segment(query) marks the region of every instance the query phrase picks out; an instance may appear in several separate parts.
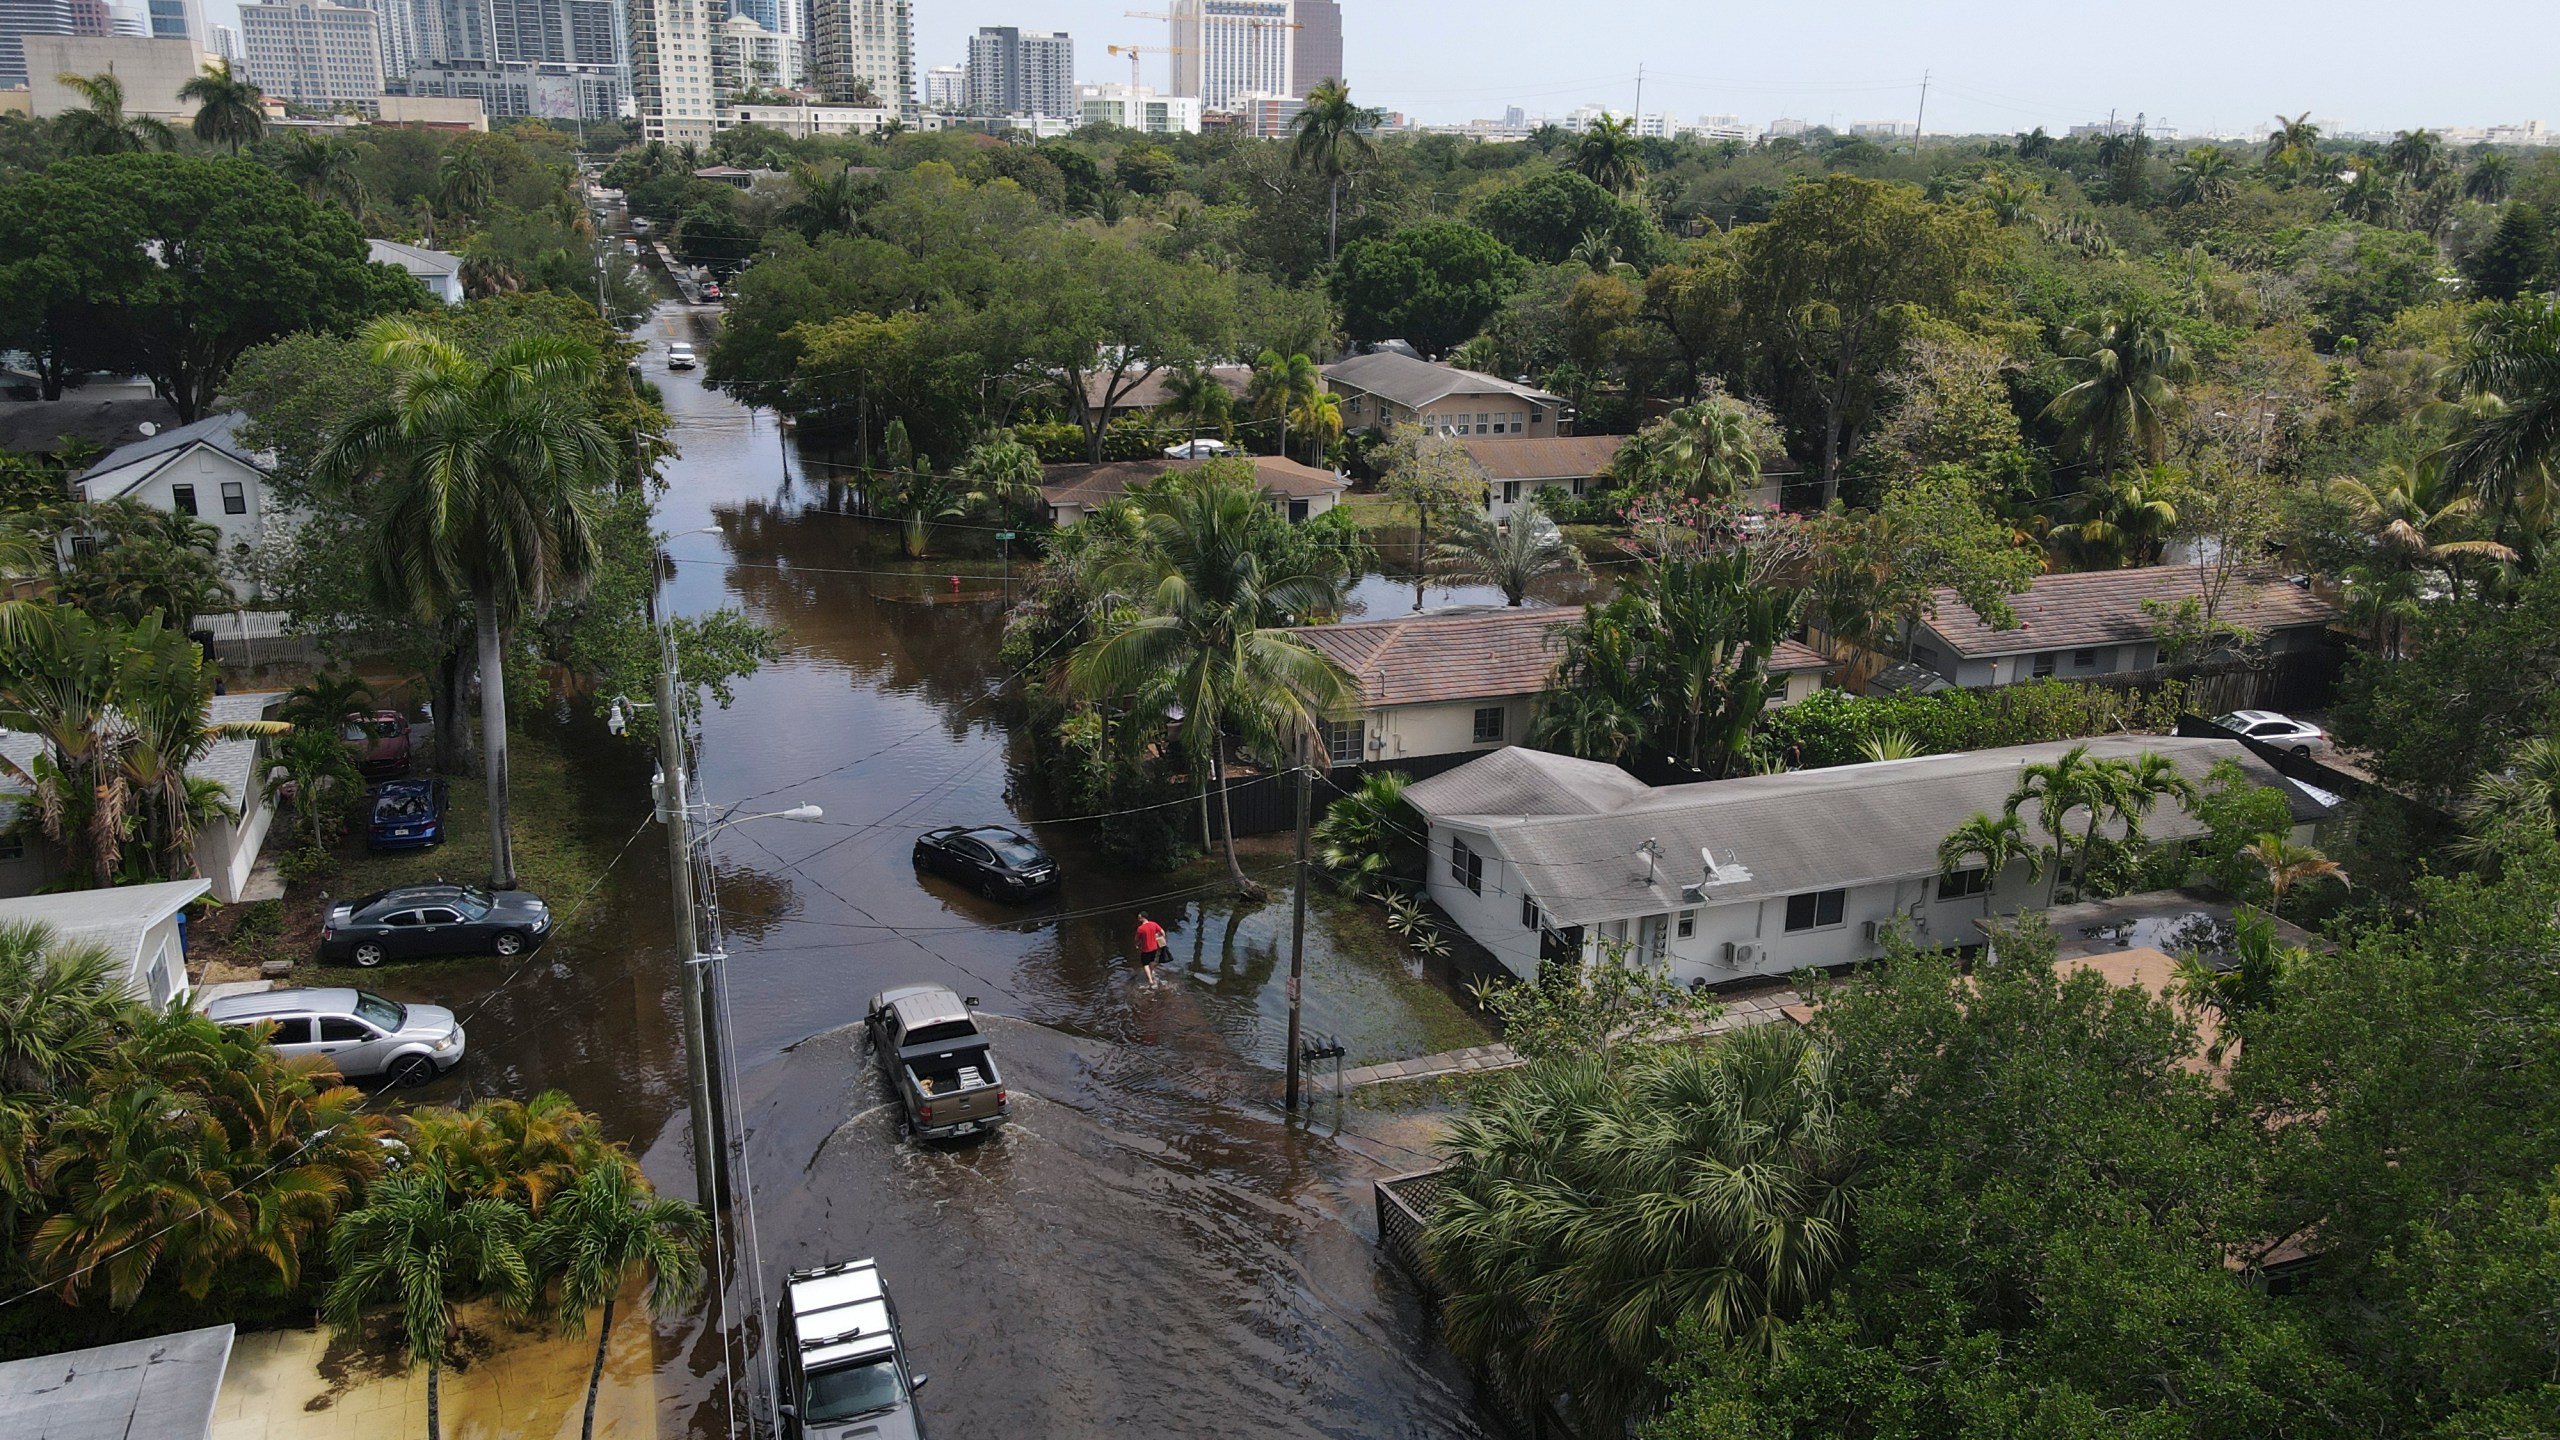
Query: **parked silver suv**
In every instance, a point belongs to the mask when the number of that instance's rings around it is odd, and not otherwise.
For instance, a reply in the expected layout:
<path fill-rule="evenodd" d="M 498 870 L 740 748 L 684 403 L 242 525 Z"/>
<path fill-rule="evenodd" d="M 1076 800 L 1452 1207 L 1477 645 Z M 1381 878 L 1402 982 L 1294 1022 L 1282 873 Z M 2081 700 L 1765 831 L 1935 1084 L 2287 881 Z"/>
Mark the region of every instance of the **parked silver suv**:
<path fill-rule="evenodd" d="M 349 1080 L 381 1078 L 400 1086 L 422 1085 L 461 1061 L 466 1048 L 463 1029 L 449 1008 L 422 1004 L 404 1004 L 355 988 L 282 989 L 222 997 L 205 1006 L 208 1017 L 225 1026 L 244 1028 L 272 1022 L 268 1045 L 282 1055 L 325 1055 Z"/>

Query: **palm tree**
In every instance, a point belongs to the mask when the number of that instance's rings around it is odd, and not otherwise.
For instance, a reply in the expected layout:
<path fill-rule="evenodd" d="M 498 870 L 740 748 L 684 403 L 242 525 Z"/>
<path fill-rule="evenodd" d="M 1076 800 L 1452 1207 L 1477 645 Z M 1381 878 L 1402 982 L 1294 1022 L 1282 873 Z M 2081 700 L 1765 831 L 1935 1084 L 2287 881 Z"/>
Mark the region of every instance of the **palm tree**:
<path fill-rule="evenodd" d="M 195 875 L 194 847 L 207 796 L 191 782 L 189 772 L 222 741 L 275 738 L 292 732 L 290 723 L 260 719 L 214 723 L 208 719 L 214 680 L 201 649 L 185 634 L 150 622 L 136 630 L 118 679 L 116 705 L 121 729 L 120 765 L 144 816 L 143 835 L 155 843 L 158 873 L 171 879 Z M 230 803 L 217 784 L 211 797 L 218 806 Z"/>
<path fill-rule="evenodd" d="M 484 253 L 465 256 L 459 268 L 458 275 L 467 299 L 482 299 L 520 291 L 525 287 L 522 276 L 503 259 Z"/>
<path fill-rule="evenodd" d="M 32 794 L 38 826 L 47 839 L 63 849 L 72 873 L 103 887 L 119 871 L 126 826 L 110 719 L 125 651 L 126 631 L 115 623 L 68 607 L 46 606 L 34 620 L 0 640 L 0 725 L 38 739 L 41 751 L 25 766 L 0 755 L 0 770 Z"/>
<path fill-rule="evenodd" d="M 2052 152 L 2055 141 L 2040 124 L 2028 132 L 2020 133 L 2015 140 L 2015 151 L 2020 159 L 2032 161 L 2048 158 Z"/>
<path fill-rule="evenodd" d="M 589 1309 L 602 1309 L 582 1424 L 582 1440 L 592 1440 L 600 1381 L 620 1291 L 631 1278 L 645 1275 L 650 1281 L 648 1304 L 653 1313 L 665 1315 L 698 1291 L 703 1275 L 702 1248 L 711 1231 L 707 1214 L 688 1202 L 658 1199 L 628 1165 L 604 1164 L 580 1173 L 575 1183 L 560 1193 L 531 1232 L 525 1249 L 538 1270 L 558 1278 L 559 1294 L 555 1315 L 562 1332 L 574 1337 L 583 1334 Z"/>
<path fill-rule="evenodd" d="M 492 184 L 487 161 L 478 149 L 456 146 L 445 153 L 438 165 L 437 197 L 446 215 L 466 218 L 476 215 L 490 203 Z"/>
<path fill-rule="evenodd" d="M 1780 1347 L 1785 1327 L 1823 1294 L 1847 1258 L 1856 1148 L 1838 1119 L 1829 1052 L 1794 1026 L 1758 1026 L 1731 1032 L 1705 1045 L 1644 1047 L 1535 1064 L 1457 1123 L 1442 1147 L 1449 1163 L 1422 1249 L 1441 1292 L 1443 1335 L 1462 1360 L 1491 1369 L 1513 1392 L 1543 1400 L 1570 1395 L 1574 1433 L 1616 1435 L 1657 1396 L 1655 1375 L 1689 1325 L 1745 1351 L 1764 1355 Z"/>
<path fill-rule="evenodd" d="M 823 234 L 851 232 L 858 223 L 864 206 L 867 178 L 845 165 L 822 166 L 800 165 L 791 172 L 798 195 L 784 213 L 783 219 L 814 240 Z"/>
<path fill-rule="evenodd" d="M 1288 412 L 1288 426 L 1308 448 L 1308 464 L 1322 466 L 1331 445 L 1342 436 L 1344 427 L 1340 396 L 1319 388 L 1311 394 L 1302 395 L 1300 402 Z"/>
<path fill-rule="evenodd" d="M 334 202 L 352 214 L 364 208 L 363 187 L 356 171 L 357 156 L 352 146 L 340 138 L 318 139 L 308 134 L 295 134 L 275 158 L 280 172 L 316 204 Z"/>
<path fill-rule="evenodd" d="M 1983 860 L 1984 884 L 1984 914 L 1991 913 L 1992 898 L 2001 877 L 2014 862 L 2025 861 L 2030 883 L 2044 876 L 2047 850 L 2029 839 L 2022 823 L 2014 812 L 1995 817 L 1977 811 L 1941 841 L 1938 853 L 1942 876 L 1953 877 L 1965 868 L 1965 861 L 1978 856 Z"/>
<path fill-rule="evenodd" d="M 411 1364 L 423 1359 L 427 1366 L 427 1440 L 440 1440 L 440 1371 L 453 1329 L 456 1302 L 479 1293 L 494 1293 L 508 1308 L 523 1308 L 533 1296 L 533 1270 L 520 1244 L 529 1225 L 524 1211 L 507 1201 L 475 1197 L 456 1204 L 436 1166 L 419 1162 L 376 1184 L 364 1207 L 339 1219 L 329 1244 L 337 1273 L 321 1307 L 327 1323 L 342 1333 L 355 1333 L 366 1310 L 386 1305 L 398 1308 L 400 1343 Z"/>
<path fill-rule="evenodd" d="M 119 986 L 117 960 L 94 942 L 65 942 L 47 923 L 31 921 L 0 922 L 0 1093 L 49 1095 L 74 1078 L 96 1070 L 110 1058 L 120 1035 L 132 1025 L 136 1011 Z"/>
<path fill-rule="evenodd" d="M 2560 835 L 2560 744 L 2539 736 L 2516 747 L 2501 770 L 2482 775 L 2474 781 L 2460 814 L 2470 834 L 2456 846 L 2457 852 L 2477 860 L 2506 853 L 2531 840 L 2546 840 Z"/>
<path fill-rule="evenodd" d="M 1265 349 L 1258 358 L 1245 397 L 1246 408 L 1256 419 L 1279 420 L 1279 453 L 1287 455 L 1289 426 L 1295 417 L 1308 411 L 1324 394 L 1321 370 L 1304 354 L 1281 355 L 1278 351 Z"/>
<path fill-rule="evenodd" d="M 2518 557 L 2515 548 L 2495 540 L 2456 537 L 2476 521 L 2481 507 L 2477 497 L 2456 491 L 2446 479 L 2442 467 L 2424 464 L 2413 467 L 2387 461 L 2378 468 L 2371 483 L 2344 476 L 2330 480 L 2326 492 L 2346 504 L 2366 529 L 2376 556 L 2387 568 L 2422 570 L 2446 576 L 2458 595 L 2461 588 L 2461 562 L 2468 560 L 2490 564 L 2511 563 Z"/>
<path fill-rule="evenodd" d="M 2458 388 L 2473 397 L 2497 397 L 2498 405 L 2481 407 L 2442 454 L 2447 479 L 2481 498 L 2499 517 L 2501 537 L 2525 492 L 2560 468 L 2560 303 L 2542 295 L 2482 306 L 2468 322 L 2452 376 Z"/>
<path fill-rule="evenodd" d="M 1575 170 L 1613 194 L 1625 194 L 1643 183 L 1642 139 L 1635 132 L 1635 116 L 1621 117 L 1603 113 L 1582 133 L 1575 143 L 1572 165 Z"/>
<path fill-rule="evenodd" d="M 2069 819 L 2074 810 L 2090 810 L 2092 833 L 2109 800 L 2112 783 L 2104 768 L 2105 762 L 2091 756 L 2089 745 L 2079 743 L 2054 760 L 2024 765 L 2011 794 L 2004 803 L 2004 817 L 2015 818 L 2026 804 L 2036 804 L 2039 826 L 2053 842 L 2055 859 L 2048 883 L 2047 906 L 2054 904 L 2063 871 Z"/>
<path fill-rule="evenodd" d="M 436 619 L 467 600 L 475 618 L 494 889 L 513 888 L 515 878 L 509 819 L 504 669 L 511 630 L 521 619 L 582 585 L 596 564 L 598 499 L 620 470 L 615 444 L 593 415 L 585 394 L 601 363 L 591 346 L 562 335 L 511 340 L 483 361 L 415 322 L 384 318 L 363 332 L 368 355 L 389 377 L 384 393 L 348 419 L 322 455 L 320 471 L 338 485 L 377 471 L 382 488 L 369 564 L 375 585 L 422 620 Z"/>
<path fill-rule="evenodd" d="M 228 1169 L 220 1134 L 187 1098 L 140 1076 L 54 1112 L 36 1173 L 56 1202 L 29 1242 L 28 1257 L 63 1300 L 75 1302 L 103 1288 L 111 1309 L 130 1308 L 156 1274 L 170 1275 L 191 1298 L 203 1299 L 221 1263 L 237 1253 L 249 1225 L 243 1189 L 250 1177 Z"/>
<path fill-rule="evenodd" d="M 1731 401 L 1711 400 L 1674 409 L 1640 437 L 1648 442 L 1642 458 L 1653 479 L 1667 481 L 1692 498 L 1708 501 L 1732 501 L 1758 484 L 1761 474 L 1761 454 L 1747 411 Z"/>
<path fill-rule="evenodd" d="M 1588 574 L 1585 559 L 1533 497 L 1520 501 L 1506 524 L 1498 525 L 1489 517 L 1473 510 L 1461 511 L 1455 523 L 1456 535 L 1437 546 L 1438 567 L 1444 576 L 1496 586 L 1502 590 L 1510 607 L 1521 607 L 1531 587 L 1554 576 Z"/>
<path fill-rule="evenodd" d="M 2318 162 L 2318 145 L 2321 138 L 2320 128 L 2310 122 L 2308 111 L 2290 118 L 2277 114 L 2275 126 L 2266 143 L 2265 161 L 2269 168 L 2286 170 L 2298 175 Z"/>
<path fill-rule="evenodd" d="M 959 473 L 962 483 L 972 495 L 1004 506 L 1035 499 L 1044 473 L 1037 451 L 1009 429 L 998 429 L 971 447 L 961 462 Z"/>
<path fill-rule="evenodd" d="M 2171 194 L 2173 202 L 2180 205 L 2213 202 L 2230 198 L 2238 189 L 2237 166 L 2229 152 L 2217 146 L 2206 145 L 2189 148 L 2173 168 L 2175 177 Z"/>
<path fill-rule="evenodd" d="M 2155 486 L 2147 486 L 2139 479 L 2129 478 L 2120 483 L 2090 488 L 2078 499 L 2078 520 L 2053 526 L 2047 534 L 2048 544 L 2089 568 L 2120 568 L 2154 563 L 2178 519 L 2176 505 Z"/>
<path fill-rule="evenodd" d="M 227 144 L 232 154 L 237 155 L 243 146 L 263 137 L 266 121 L 262 89 L 244 76 L 235 74 L 232 61 L 226 57 L 210 64 L 180 87 L 179 98 L 195 102 L 198 108 L 192 122 L 193 134 L 206 144 Z"/>
<path fill-rule="evenodd" d="M 2111 485 L 2123 454 L 2130 447 L 2156 465 L 2165 444 L 2167 416 L 2176 403 L 2175 382 L 2184 379 L 2190 367 L 2187 356 L 2155 301 L 2134 297 L 2065 332 L 2063 366 L 2075 382 L 2050 403 L 2043 415 L 2061 424 L 2067 436 L 2081 451 L 2098 456 L 2103 483 Z"/>
<path fill-rule="evenodd" d="M 111 72 L 86 77 L 66 72 L 55 76 L 58 83 L 81 95 L 86 107 L 67 110 L 53 120 L 56 136 L 65 152 L 80 155 L 104 155 L 173 149 L 175 138 L 170 126 L 155 117 L 126 115 L 124 82 Z"/>
<path fill-rule="evenodd" d="M 1209 367 L 1185 364 L 1171 372 L 1165 384 L 1165 400 L 1158 406 L 1161 417 L 1187 422 L 1190 439 L 1197 440 L 1200 431 L 1205 428 L 1227 433 L 1237 397 Z"/>
<path fill-rule="evenodd" d="M 1340 203 L 1344 182 L 1354 163 L 1371 158 L 1375 147 L 1369 133 L 1384 121 L 1382 112 L 1354 104 L 1344 81 L 1329 77 L 1318 81 L 1309 91 L 1291 126 L 1293 138 L 1290 159 L 1292 169 L 1313 168 L 1325 177 L 1329 187 L 1327 260 L 1337 257 Z"/>
<path fill-rule="evenodd" d="M 1205 762 L 1219 797 L 1219 821 L 1231 880 L 1240 894 L 1255 893 L 1237 854 L 1223 755 L 1227 731 L 1299 739 L 1319 733 L 1320 720 L 1343 709 L 1352 687 L 1339 668 L 1284 627 L 1337 609 L 1345 571 L 1337 552 L 1313 546 L 1271 561 L 1266 528 L 1279 524 L 1251 480 L 1216 462 L 1138 500 L 1149 543 L 1112 571 L 1112 589 L 1142 597 L 1148 613 L 1125 627 L 1097 634 L 1076 651 L 1067 668 L 1071 687 L 1093 697 L 1130 696 L 1159 681 L 1170 681 L 1180 707 L 1180 741 L 1195 763 Z"/>
<path fill-rule="evenodd" d="M 2241 852 L 2265 870 L 2271 894 L 2270 913 L 2279 916 L 2286 895 L 2297 885 L 2308 881 L 2331 880 L 2343 886 L 2352 884 L 2342 866 L 2314 847 L 2295 844 L 2283 835 L 2271 833 L 2260 837 Z"/>
<path fill-rule="evenodd" d="M 2375 226 L 2389 226 L 2398 215 L 2401 202 L 2400 180 L 2377 159 L 2369 157 L 2360 161 L 2352 179 L 2339 191 L 2336 204 L 2339 213 L 2348 219 Z"/>
<path fill-rule="evenodd" d="M 1976 193 L 2003 228 L 2017 227 L 2033 218 L 2036 198 L 2042 193 L 2042 186 L 2036 181 L 2000 171 L 1985 175 Z"/>
<path fill-rule="evenodd" d="M 2465 198 L 2478 202 L 2495 205 L 2503 203 L 2512 190 L 2514 175 L 2513 161 L 2504 153 L 2492 151 L 2480 156 L 2463 175 L 2462 192 Z"/>
<path fill-rule="evenodd" d="M 1365 773 L 1357 787 L 1335 799 L 1311 834 L 1316 859 L 1344 892 L 1353 896 L 1386 893 L 1392 885 L 1417 883 L 1421 877 L 1424 826 L 1403 796 L 1409 778 L 1397 771 L 1372 771 Z"/>
<path fill-rule="evenodd" d="M 2440 136 L 2424 128 L 2397 133 L 2384 152 L 2391 166 L 2412 189 L 2424 190 L 2446 169 L 2444 143 Z"/>
<path fill-rule="evenodd" d="M 544 1091 L 528 1102 L 504 1098 L 478 1102 L 465 1111 L 443 1109 L 414 1112 L 410 1118 L 414 1149 L 432 1160 L 444 1174 L 448 1187 L 464 1197 L 505 1200 L 540 1220 L 550 1200 L 599 1164 L 631 1164 L 629 1158 L 603 1134 L 601 1123 L 560 1091 Z"/>

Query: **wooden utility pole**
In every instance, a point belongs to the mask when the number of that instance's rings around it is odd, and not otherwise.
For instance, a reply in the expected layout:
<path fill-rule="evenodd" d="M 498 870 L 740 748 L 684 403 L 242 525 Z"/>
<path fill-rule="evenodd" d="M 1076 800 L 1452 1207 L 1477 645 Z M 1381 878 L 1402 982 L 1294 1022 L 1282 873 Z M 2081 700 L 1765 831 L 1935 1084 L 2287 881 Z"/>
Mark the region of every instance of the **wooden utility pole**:
<path fill-rule="evenodd" d="M 1294 888 L 1290 970 L 1287 992 L 1289 1007 L 1286 1046 L 1285 1108 L 1293 1114 L 1298 1107 L 1301 1087 L 1301 1008 L 1304 946 L 1310 878 L 1310 820 L 1312 777 L 1311 746 L 1301 736 L 1296 815 L 1296 875 Z"/>

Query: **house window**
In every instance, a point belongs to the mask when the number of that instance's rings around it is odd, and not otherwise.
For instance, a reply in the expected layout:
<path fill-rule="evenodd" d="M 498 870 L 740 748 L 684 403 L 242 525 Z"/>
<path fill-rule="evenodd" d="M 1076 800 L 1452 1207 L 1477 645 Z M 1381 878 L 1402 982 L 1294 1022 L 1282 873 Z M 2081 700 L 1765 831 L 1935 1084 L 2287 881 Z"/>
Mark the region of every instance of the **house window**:
<path fill-rule="evenodd" d="M 1504 738 L 1505 709 L 1500 706 L 1479 707 L 1474 711 L 1473 730 L 1474 743 L 1483 744 L 1501 742 Z"/>
<path fill-rule="evenodd" d="M 95 555 L 97 548 L 96 537 L 87 535 L 81 535 L 71 538 L 71 549 L 74 557 L 90 557 Z"/>
<path fill-rule="evenodd" d="M 2096 665 L 2096 651 L 2092 649 L 2078 649 L 2073 652 L 2072 663 L 2075 669 L 2089 669 Z"/>
<path fill-rule="evenodd" d="M 0 834 L 0 862 L 15 862 L 25 859 L 25 846 L 23 837 L 14 833 Z"/>
<path fill-rule="evenodd" d="M 1689 939 L 1694 937 L 1696 926 L 1696 912 L 1693 910 L 1678 912 L 1676 926 L 1676 936 L 1680 939 Z"/>
<path fill-rule="evenodd" d="M 1521 497 L 1522 481 L 1504 481 L 1502 485 L 1502 500 L 1507 505 L 1516 505 Z"/>
<path fill-rule="evenodd" d="M 1532 424 L 1543 423 L 1545 416 L 1542 408 L 1532 408 L 1529 413 L 1529 419 Z"/>
<path fill-rule="evenodd" d="M 1450 868 L 1451 878 L 1480 896 L 1482 887 L 1482 859 L 1462 838 L 1452 837 L 1450 853 Z"/>
<path fill-rule="evenodd" d="M 1541 917 L 1539 907 L 1532 897 L 1523 896 L 1521 907 L 1521 917 L 1524 928 L 1536 929 L 1540 927 Z"/>
<path fill-rule="evenodd" d="M 1967 869 L 1948 875 L 1941 875 L 1937 883 L 1937 898 L 1942 901 L 1956 900 L 1986 894 L 1989 888 L 1989 873 L 1987 869 Z"/>
<path fill-rule="evenodd" d="M 1332 763 L 1338 765 L 1356 764 L 1362 760 L 1365 741 L 1365 729 L 1362 721 L 1352 720 L 1340 722 L 1324 722 L 1322 727 L 1327 752 Z"/>
<path fill-rule="evenodd" d="M 1490 433 L 1489 426 L 1490 417 L 1488 413 L 1478 412 L 1475 416 L 1475 433 L 1481 435 Z"/>
<path fill-rule="evenodd" d="M 199 514 L 194 487 L 191 483 L 173 485 L 171 493 L 173 508 L 177 513 L 192 517 Z"/>
<path fill-rule="evenodd" d="M 224 513 L 230 515 L 245 515 L 247 509 L 243 482 L 222 482 L 221 489 L 223 509 Z"/>
<path fill-rule="evenodd" d="M 1913 644 L 1911 651 L 1913 662 L 1933 670 L 1940 669 L 1940 658 L 1938 652 L 1932 646 Z"/>
<path fill-rule="evenodd" d="M 1844 921 L 1846 889 L 1835 889 L 1794 895 L 1788 898 L 1784 930 L 1790 933 L 1840 926 Z"/>
<path fill-rule="evenodd" d="M 2033 656 L 2032 675 L 2039 678 L 2052 677 L 2057 671 L 2058 654 L 2054 652 L 2044 652 Z"/>

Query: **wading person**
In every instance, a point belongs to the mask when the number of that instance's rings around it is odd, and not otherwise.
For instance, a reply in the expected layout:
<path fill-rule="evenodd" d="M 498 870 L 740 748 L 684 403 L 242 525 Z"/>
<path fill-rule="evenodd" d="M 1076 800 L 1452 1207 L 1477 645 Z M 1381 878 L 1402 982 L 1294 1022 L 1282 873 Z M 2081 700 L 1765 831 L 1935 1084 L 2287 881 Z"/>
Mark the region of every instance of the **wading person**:
<path fill-rule="evenodd" d="M 1138 960 L 1143 970 L 1148 988 L 1155 988 L 1158 983 L 1155 967 L 1165 947 L 1165 931 L 1143 911 L 1138 917 L 1135 938 Z"/>

